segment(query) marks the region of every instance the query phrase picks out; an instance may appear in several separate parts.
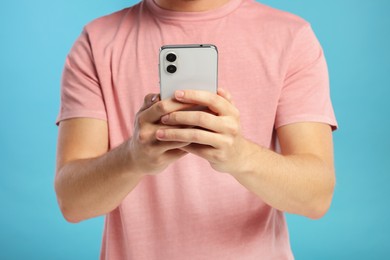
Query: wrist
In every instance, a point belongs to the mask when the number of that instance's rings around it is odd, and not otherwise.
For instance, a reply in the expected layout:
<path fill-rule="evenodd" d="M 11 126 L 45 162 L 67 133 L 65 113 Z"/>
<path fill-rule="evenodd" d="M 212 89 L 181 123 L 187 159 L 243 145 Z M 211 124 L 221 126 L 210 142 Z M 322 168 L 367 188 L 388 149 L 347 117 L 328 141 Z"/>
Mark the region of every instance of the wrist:
<path fill-rule="evenodd" d="M 257 172 L 261 169 L 261 165 L 262 155 L 264 148 L 248 140 L 243 139 L 240 151 L 240 155 L 239 159 L 237 163 L 234 163 L 237 165 L 230 174 L 235 178 L 239 178 L 252 175 Z"/>
<path fill-rule="evenodd" d="M 134 148 L 130 138 L 129 140 L 125 141 L 123 144 L 118 147 L 118 153 L 117 158 L 120 158 L 118 164 L 122 165 L 123 171 L 126 175 L 131 175 L 132 177 L 136 177 L 141 178 L 145 175 L 146 175 L 144 170 L 139 166 L 140 162 L 140 160 L 134 156 Z"/>
<path fill-rule="evenodd" d="M 123 155 L 125 168 L 127 173 L 133 176 L 137 176 L 137 177 L 141 178 L 148 175 L 155 175 L 162 171 L 166 167 L 165 163 L 159 164 L 156 162 L 161 161 L 157 158 L 154 158 L 151 154 L 147 154 L 137 147 L 137 146 L 141 145 L 133 142 L 130 139 L 124 143 L 123 148 Z"/>

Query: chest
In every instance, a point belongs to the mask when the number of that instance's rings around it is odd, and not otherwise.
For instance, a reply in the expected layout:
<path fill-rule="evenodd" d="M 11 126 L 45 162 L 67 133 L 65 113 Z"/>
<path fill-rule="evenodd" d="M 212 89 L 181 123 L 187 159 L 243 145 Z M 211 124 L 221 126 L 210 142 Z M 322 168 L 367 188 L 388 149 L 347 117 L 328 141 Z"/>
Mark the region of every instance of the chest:
<path fill-rule="evenodd" d="M 159 80 L 158 63 L 159 49 L 162 45 L 173 44 L 210 43 L 218 46 L 218 80 L 219 86 L 231 92 L 235 104 L 240 111 L 242 128 L 247 137 L 267 144 L 272 137 L 275 117 L 279 97 L 283 82 L 283 66 L 278 50 L 275 46 L 268 46 L 265 41 L 251 41 L 249 35 L 253 34 L 238 29 L 227 33 L 218 24 L 205 30 L 201 26 L 198 30 L 192 26 L 190 32 L 183 27 L 140 25 L 136 27 L 128 33 L 126 38 L 112 44 L 110 58 L 106 62 L 107 71 L 111 74 L 110 81 L 103 82 L 102 88 L 106 104 L 112 143 L 120 143 L 131 136 L 136 113 L 142 105 L 144 96 L 150 93 L 159 93 Z M 261 39 L 261 36 L 252 36 L 256 39 Z"/>

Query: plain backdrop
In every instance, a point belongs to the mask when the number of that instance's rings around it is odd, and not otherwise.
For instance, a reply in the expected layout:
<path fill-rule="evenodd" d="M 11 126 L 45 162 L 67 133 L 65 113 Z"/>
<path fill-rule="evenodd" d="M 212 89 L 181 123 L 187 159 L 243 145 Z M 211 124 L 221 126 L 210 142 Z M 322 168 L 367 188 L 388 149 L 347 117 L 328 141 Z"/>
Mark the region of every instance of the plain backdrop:
<path fill-rule="evenodd" d="M 103 223 L 103 217 L 74 224 L 67 223 L 62 217 L 57 205 L 53 186 L 55 162 L 57 128 L 54 123 L 59 107 L 59 84 L 65 57 L 84 25 L 95 18 L 132 5 L 137 1 L 112 0 L 108 1 L 77 0 L 57 1 L 39 0 L 3 1 L 0 10 L 0 219 L 0 259 L 95 259 L 99 257 Z M 315 221 L 303 217 L 288 215 L 292 249 L 297 259 L 390 259 L 390 226 L 389 222 L 390 172 L 389 132 L 390 124 L 390 15 L 390 0 L 334 0 L 324 1 L 302 0 L 293 1 L 267 0 L 262 3 L 292 12 L 310 21 L 325 51 L 330 73 L 332 98 L 340 129 L 334 133 L 337 184 L 332 206 L 325 218 Z"/>

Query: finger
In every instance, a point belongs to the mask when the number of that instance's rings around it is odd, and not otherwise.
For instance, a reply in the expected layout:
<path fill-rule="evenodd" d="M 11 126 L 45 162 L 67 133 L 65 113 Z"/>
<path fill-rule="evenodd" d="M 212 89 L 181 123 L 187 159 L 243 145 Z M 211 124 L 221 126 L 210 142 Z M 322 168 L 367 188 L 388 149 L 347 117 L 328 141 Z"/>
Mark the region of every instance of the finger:
<path fill-rule="evenodd" d="M 215 152 L 215 148 L 209 146 L 197 144 L 191 144 L 182 148 L 181 149 L 181 150 L 187 153 L 190 153 L 205 159 L 209 161 L 212 161 L 213 155 Z"/>
<path fill-rule="evenodd" d="M 143 111 L 149 108 L 151 105 L 160 100 L 160 96 L 159 94 L 151 93 L 149 94 L 147 94 L 144 98 L 144 102 L 141 108 L 140 107 L 140 111 Z"/>
<path fill-rule="evenodd" d="M 136 135 L 133 136 L 132 139 L 135 143 L 139 145 L 140 149 L 142 150 L 143 148 L 148 149 L 148 147 L 152 148 L 154 150 L 158 151 L 158 153 L 164 153 L 165 151 L 177 148 L 180 148 L 189 144 L 190 143 L 176 142 L 160 142 L 160 141 L 156 139 L 156 131 L 159 129 L 167 129 L 172 128 L 172 126 L 158 125 L 154 125 L 150 124 L 143 127 L 144 128 L 138 130 Z"/>
<path fill-rule="evenodd" d="M 195 104 L 199 105 L 206 106 L 213 112 L 219 115 L 238 115 L 238 111 L 228 100 L 221 96 L 212 93 L 207 91 L 191 90 L 180 90 L 175 92 L 175 96 L 176 100 L 184 103 Z"/>
<path fill-rule="evenodd" d="M 156 140 L 155 144 L 155 148 L 158 149 L 159 149 L 160 153 L 164 153 L 169 152 L 173 150 L 177 150 L 189 145 L 191 143 L 185 142 L 177 142 L 173 141 L 169 142 L 164 142 L 157 140 Z"/>
<path fill-rule="evenodd" d="M 156 122 L 160 120 L 162 116 L 171 113 L 175 111 L 184 110 L 194 105 L 190 104 L 179 102 L 173 99 L 165 99 L 156 102 L 149 107 L 150 108 L 145 109 L 143 116 L 142 114 L 143 120 L 150 122 Z"/>
<path fill-rule="evenodd" d="M 233 103 L 232 98 L 232 96 L 230 92 L 222 88 L 218 88 L 217 94 L 222 97 L 224 98 L 231 103 Z"/>
<path fill-rule="evenodd" d="M 206 129 L 214 132 L 221 133 L 231 133 L 235 129 L 233 129 L 236 124 L 235 122 L 232 122 L 231 117 L 224 117 L 216 116 L 213 114 L 201 111 L 179 111 L 166 115 L 161 118 L 161 122 L 165 125 L 175 126 L 180 125 L 194 126 Z"/>
<path fill-rule="evenodd" d="M 172 142 L 173 141 L 178 142 L 189 143 L 193 143 L 211 146 L 215 148 L 219 148 L 221 143 L 222 135 L 208 131 L 203 130 L 199 129 L 189 128 L 182 128 L 180 129 L 160 129 L 156 132 L 156 136 L 157 140 L 164 141 L 168 141 Z"/>

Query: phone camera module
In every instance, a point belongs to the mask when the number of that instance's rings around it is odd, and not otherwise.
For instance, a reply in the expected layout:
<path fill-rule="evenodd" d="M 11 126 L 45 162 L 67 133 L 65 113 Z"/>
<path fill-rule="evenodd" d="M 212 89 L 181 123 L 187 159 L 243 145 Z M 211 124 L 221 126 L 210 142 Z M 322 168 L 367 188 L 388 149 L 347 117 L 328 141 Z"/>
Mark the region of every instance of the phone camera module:
<path fill-rule="evenodd" d="M 174 65 L 170 65 L 168 66 L 167 67 L 167 72 L 168 72 L 172 74 L 176 72 L 177 71 L 177 67 Z"/>
<path fill-rule="evenodd" d="M 174 53 L 170 53 L 166 56 L 166 60 L 170 62 L 172 62 L 176 61 L 177 57 Z"/>

